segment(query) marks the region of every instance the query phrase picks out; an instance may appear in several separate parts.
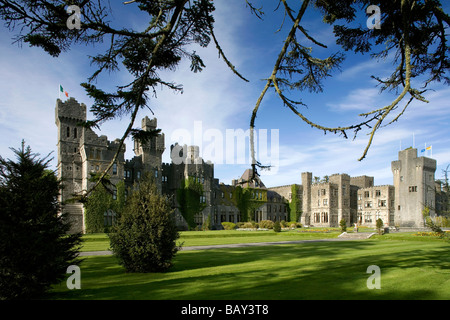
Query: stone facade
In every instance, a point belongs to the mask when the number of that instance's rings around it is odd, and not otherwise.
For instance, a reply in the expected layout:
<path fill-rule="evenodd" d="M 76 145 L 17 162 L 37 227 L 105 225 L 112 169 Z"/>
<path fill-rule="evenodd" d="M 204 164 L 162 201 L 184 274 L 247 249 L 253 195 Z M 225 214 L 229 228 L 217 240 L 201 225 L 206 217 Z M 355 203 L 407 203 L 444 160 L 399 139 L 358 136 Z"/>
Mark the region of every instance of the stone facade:
<path fill-rule="evenodd" d="M 417 157 L 417 150 L 412 148 L 400 151 L 398 160 L 391 162 L 394 185 L 374 186 L 374 178 L 367 176 L 351 177 L 347 174 L 333 174 L 320 181 L 313 181 L 311 172 L 301 172 L 301 184 L 289 185 L 267 188 L 259 177 L 251 181 L 251 169 L 246 170 L 240 178 L 232 181 L 231 185 L 222 184 L 214 176 L 214 164 L 201 158 L 199 147 L 174 144 L 170 147 L 171 163 L 162 163 L 162 155 L 165 150 L 165 141 L 164 134 L 160 133 L 144 145 L 134 142 L 134 158 L 126 160 L 124 156 L 127 146 L 123 145 L 116 162 L 108 173 L 114 185 L 123 180 L 128 188 L 148 172 L 153 176 L 159 190 L 170 198 L 176 213 L 177 224 L 186 230 L 187 224 L 180 211 L 180 206 L 177 200 L 177 190 L 181 187 L 182 181 L 189 178 L 201 184 L 203 191 L 199 201 L 204 205 L 204 210 L 194 215 L 194 222 L 200 227 L 210 220 L 212 228 L 221 228 L 221 222 L 242 222 L 243 216 L 238 208 L 235 192 L 238 187 L 247 188 L 251 193 L 252 209 L 247 219 L 257 222 L 264 220 L 281 221 L 291 221 L 292 200 L 296 198 L 297 210 L 301 212 L 299 221 L 305 225 L 325 227 L 339 227 L 339 223 L 343 218 L 350 227 L 354 223 L 365 226 L 375 226 L 376 220 L 381 217 L 385 225 L 420 228 L 424 226 L 422 211 L 425 205 L 432 207 L 431 216 L 435 215 L 435 207 L 444 206 L 442 199 L 448 190 L 444 190 L 433 180 L 437 161 L 423 157 Z M 60 198 L 63 203 L 75 194 L 88 190 L 92 184 L 89 180 L 92 174 L 100 173 L 109 165 L 119 145 L 119 140 L 109 141 L 106 136 L 98 136 L 94 131 L 81 127 L 79 123 L 86 120 L 86 106 L 77 102 L 73 97 L 64 102 L 58 99 L 55 111 L 55 117 L 58 130 L 58 176 L 62 181 L 64 186 Z M 70 203 L 63 206 L 73 224 L 73 232 L 85 232 L 84 209 L 82 203 Z M 157 120 L 146 117 L 141 122 L 142 130 L 157 130 Z"/>
<path fill-rule="evenodd" d="M 434 174 L 436 169 L 436 160 L 424 157 L 417 157 L 417 149 L 413 148 L 409 148 L 398 153 L 398 160 L 391 163 L 391 168 L 394 176 L 395 198 L 395 222 L 402 227 L 425 227 L 424 220 L 422 216 L 422 211 L 426 205 L 431 208 L 430 215 L 435 217 L 436 199 L 436 187 Z"/>
<path fill-rule="evenodd" d="M 357 192 L 357 218 L 356 223 L 359 225 L 373 225 L 380 217 L 384 223 L 389 226 L 393 226 L 395 221 L 394 217 L 395 209 L 395 188 L 390 185 L 386 185 L 382 186 L 375 186 L 359 189 Z"/>

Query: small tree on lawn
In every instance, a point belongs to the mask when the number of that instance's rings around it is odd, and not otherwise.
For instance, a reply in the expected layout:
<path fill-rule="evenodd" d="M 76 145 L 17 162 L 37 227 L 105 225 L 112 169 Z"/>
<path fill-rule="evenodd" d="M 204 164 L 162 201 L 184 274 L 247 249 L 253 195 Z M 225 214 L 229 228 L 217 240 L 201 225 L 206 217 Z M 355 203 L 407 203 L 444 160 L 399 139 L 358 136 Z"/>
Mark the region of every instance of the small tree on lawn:
<path fill-rule="evenodd" d="M 18 161 L 6 160 L 0 157 L 0 300 L 9 299 L 31 299 L 40 298 L 54 284 L 61 282 L 65 277 L 68 266 L 80 263 L 77 259 L 79 246 L 81 242 L 81 234 L 67 235 L 70 225 L 64 220 L 65 216 L 59 214 L 60 208 L 58 200 L 61 185 L 53 171 L 47 169 L 50 161 L 46 157 L 40 160 L 22 140 L 22 147 L 17 150 L 13 149 Z"/>
<path fill-rule="evenodd" d="M 342 232 L 346 232 L 347 227 L 346 222 L 346 220 L 345 219 L 341 219 L 340 222 L 341 233 Z"/>
<path fill-rule="evenodd" d="M 171 267 L 173 258 L 179 249 L 175 242 L 179 236 L 176 226 L 174 212 L 171 207 L 169 199 L 159 193 L 151 175 L 146 174 L 140 182 L 134 185 L 133 190 L 118 220 L 116 225 L 111 228 L 110 238 L 112 251 L 119 258 L 119 263 L 123 265 L 127 272 L 163 272 L 167 270 Z"/>
<path fill-rule="evenodd" d="M 383 222 L 381 218 L 378 218 L 376 221 L 376 228 L 378 232 L 378 234 L 380 234 L 381 236 L 383 227 Z"/>
<path fill-rule="evenodd" d="M 273 229 L 274 233 L 275 231 L 276 233 L 281 232 L 281 225 L 279 221 L 276 221 L 274 224 Z"/>
<path fill-rule="evenodd" d="M 438 235 L 439 237 L 443 238 L 446 236 L 444 231 L 437 225 L 434 222 L 430 216 L 430 208 L 427 206 L 423 208 L 422 214 L 425 220 L 425 225 Z"/>

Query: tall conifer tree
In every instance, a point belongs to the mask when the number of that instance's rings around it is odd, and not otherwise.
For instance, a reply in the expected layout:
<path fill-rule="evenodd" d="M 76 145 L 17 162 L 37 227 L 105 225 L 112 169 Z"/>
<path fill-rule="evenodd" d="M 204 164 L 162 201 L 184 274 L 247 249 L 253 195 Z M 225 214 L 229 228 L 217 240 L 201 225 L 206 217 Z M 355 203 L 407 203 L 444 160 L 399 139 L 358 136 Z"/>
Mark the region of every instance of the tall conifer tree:
<path fill-rule="evenodd" d="M 3 159 L 0 155 L 0 299 L 28 299 L 41 297 L 50 287 L 64 279 L 68 266 L 79 263 L 77 257 L 81 238 L 80 234 L 67 235 L 70 226 L 60 213 L 60 208 L 58 200 L 61 185 L 54 173 L 47 169 L 50 160 L 46 158 L 40 159 L 22 141 L 22 147 L 18 149 L 12 149 L 17 157 L 16 161 Z"/>

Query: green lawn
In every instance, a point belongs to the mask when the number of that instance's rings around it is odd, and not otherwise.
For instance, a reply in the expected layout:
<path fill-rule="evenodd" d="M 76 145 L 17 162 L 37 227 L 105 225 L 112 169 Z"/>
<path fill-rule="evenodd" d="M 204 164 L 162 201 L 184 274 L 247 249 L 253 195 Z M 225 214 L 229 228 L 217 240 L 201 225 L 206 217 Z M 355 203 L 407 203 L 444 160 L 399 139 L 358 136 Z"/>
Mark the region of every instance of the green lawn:
<path fill-rule="evenodd" d="M 393 234 L 382 236 L 376 236 L 368 240 L 337 242 L 321 242 L 284 245 L 179 252 L 174 260 L 174 266 L 169 272 L 163 273 L 133 274 L 126 273 L 113 256 L 89 256 L 81 263 L 81 290 L 68 290 L 64 282 L 54 287 L 52 299 L 161 299 L 166 300 L 191 299 L 195 300 L 222 299 L 233 300 L 284 299 L 450 299 L 450 267 L 449 242 L 431 237 L 420 238 L 406 234 Z M 368 290 L 366 283 L 369 276 L 366 272 L 369 265 L 378 265 L 381 270 L 381 289 Z M 274 239 L 279 236 L 268 236 Z M 189 236 L 185 236 L 187 242 Z"/>
<path fill-rule="evenodd" d="M 308 230 L 302 229 L 283 231 L 277 234 L 271 230 L 267 231 L 240 231 L 236 230 L 204 231 L 192 231 L 180 232 L 180 237 L 177 243 L 186 246 L 218 245 L 223 244 L 248 243 L 263 242 L 285 241 L 304 240 L 335 238 L 341 233 L 336 229 L 327 229 L 329 232 L 317 232 L 322 229 L 312 229 Z M 83 236 L 84 243 L 81 252 L 92 251 L 102 251 L 109 250 L 109 237 L 105 234 L 89 234 Z"/>

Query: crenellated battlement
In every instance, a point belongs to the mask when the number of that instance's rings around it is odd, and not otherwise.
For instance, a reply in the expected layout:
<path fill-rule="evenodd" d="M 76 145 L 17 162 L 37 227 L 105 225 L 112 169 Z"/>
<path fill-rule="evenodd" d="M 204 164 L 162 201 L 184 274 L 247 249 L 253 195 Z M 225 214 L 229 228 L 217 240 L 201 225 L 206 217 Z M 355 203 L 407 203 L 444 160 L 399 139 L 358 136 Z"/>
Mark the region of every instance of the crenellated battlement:
<path fill-rule="evenodd" d="M 235 222 L 242 221 L 243 216 L 237 206 L 237 198 L 243 191 L 237 188 L 251 189 L 251 201 L 257 201 L 260 206 L 249 212 L 246 218 L 258 222 L 265 220 L 279 221 L 291 219 L 292 199 L 298 199 L 296 219 L 305 225 L 311 225 L 327 227 L 338 227 L 341 220 L 345 220 L 347 226 L 355 224 L 369 226 L 374 226 L 377 219 L 381 218 L 384 224 L 423 227 L 422 209 L 425 205 L 433 207 L 436 203 L 436 188 L 443 192 L 442 187 L 434 182 L 434 173 L 436 169 L 436 160 L 424 157 L 417 157 L 417 149 L 409 148 L 399 152 L 398 160 L 392 161 L 391 166 L 395 185 L 374 186 L 374 177 L 364 175 L 352 177 L 345 173 L 335 173 L 316 183 L 311 172 L 301 172 L 301 184 L 295 184 L 297 195 L 292 196 L 293 184 L 266 188 L 260 177 L 252 179 L 251 169 L 247 169 L 239 179 L 232 180 L 230 185 L 222 183 L 214 175 L 214 163 L 202 159 L 199 146 L 180 145 L 176 143 L 170 147 L 170 163 L 163 163 L 162 156 L 165 149 L 165 133 L 159 133 L 144 143 L 134 141 L 134 157 L 125 160 L 126 147 L 124 143 L 117 159 L 108 172 L 111 182 L 115 185 L 122 180 L 130 188 L 146 174 L 151 174 L 160 192 L 170 197 L 177 215 L 178 223 L 186 225 L 177 198 L 178 191 L 188 179 L 201 189 L 200 202 L 205 205 L 205 209 L 194 217 L 197 226 L 201 226 L 207 219 L 214 222 L 216 227 L 221 228 L 221 221 Z M 65 201 L 75 193 L 88 190 L 92 184 L 90 180 L 91 174 L 103 172 L 109 167 L 120 143 L 120 139 L 110 140 L 104 135 L 98 136 L 93 130 L 79 126 L 80 122 L 86 121 L 86 106 L 75 99 L 71 98 L 64 102 L 57 100 L 55 110 L 55 118 L 58 129 L 58 173 L 64 184 L 60 201 Z M 80 230 L 74 231 L 85 231 L 83 204 L 72 206 L 68 212 Z M 157 130 L 157 119 L 145 116 L 141 121 L 142 129 L 148 131 Z M 275 199 L 286 199 L 286 201 L 275 201 Z"/>

